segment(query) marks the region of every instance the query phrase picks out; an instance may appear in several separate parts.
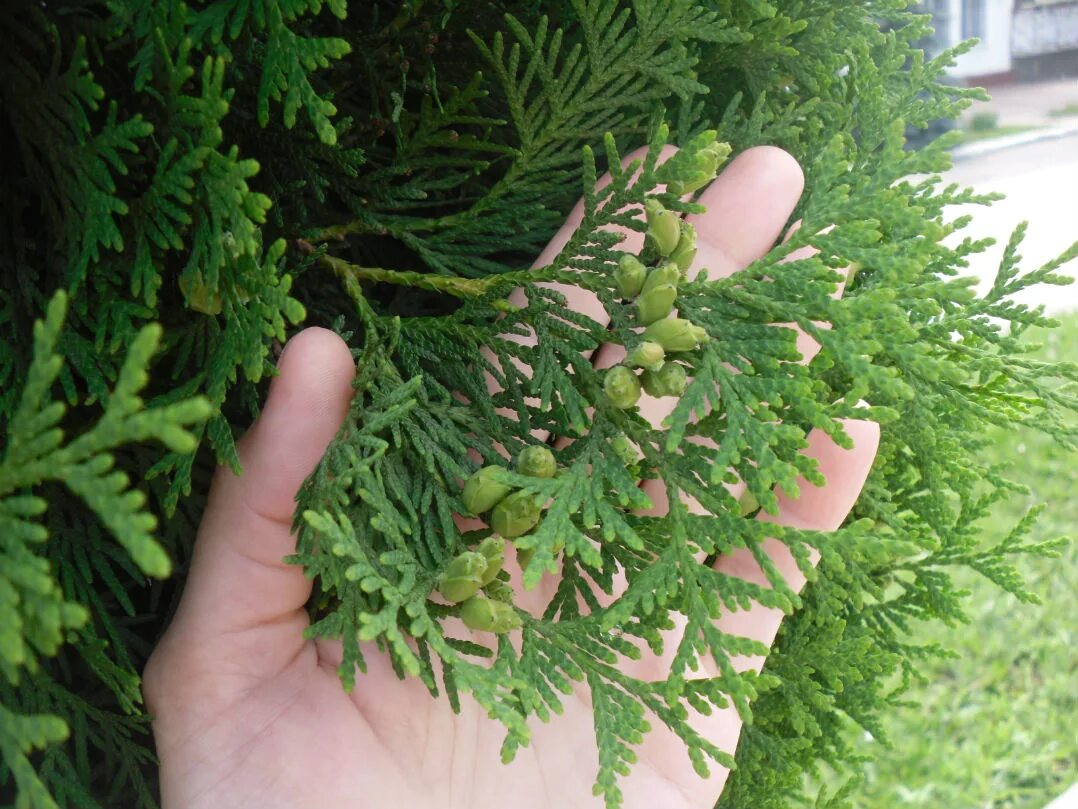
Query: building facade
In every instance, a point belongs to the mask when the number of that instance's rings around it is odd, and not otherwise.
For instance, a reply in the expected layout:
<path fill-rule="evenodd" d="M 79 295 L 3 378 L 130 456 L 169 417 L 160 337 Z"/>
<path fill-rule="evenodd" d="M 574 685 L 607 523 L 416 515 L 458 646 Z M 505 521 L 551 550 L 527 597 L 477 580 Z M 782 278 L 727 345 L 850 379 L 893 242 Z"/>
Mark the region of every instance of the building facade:
<path fill-rule="evenodd" d="M 933 16 L 936 32 L 928 48 L 935 53 L 970 38 L 977 38 L 979 43 L 960 58 L 950 74 L 971 84 L 990 84 L 1001 81 L 1053 78 L 1078 74 L 1078 0 L 928 0 L 920 5 Z"/>
<path fill-rule="evenodd" d="M 1012 68 L 1018 80 L 1033 80 L 1066 76 L 1078 76 L 1078 0 L 1019 0 L 1014 11 L 1012 35 Z"/>

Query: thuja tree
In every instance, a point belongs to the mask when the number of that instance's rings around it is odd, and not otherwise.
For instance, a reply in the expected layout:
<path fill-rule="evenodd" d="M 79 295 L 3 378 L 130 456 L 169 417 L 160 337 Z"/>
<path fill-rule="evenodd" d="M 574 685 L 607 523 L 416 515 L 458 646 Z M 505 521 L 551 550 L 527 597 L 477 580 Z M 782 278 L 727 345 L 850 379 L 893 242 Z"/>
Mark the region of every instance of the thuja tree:
<path fill-rule="evenodd" d="M 905 131 L 957 113 L 976 92 L 937 83 L 955 53 L 927 61 L 915 45 L 929 25 L 898 1 L 561 0 L 557 2 L 274 0 L 13 0 L 0 11 L 4 192 L 0 198 L 0 787 L 19 806 L 155 806 L 155 768 L 138 676 L 176 601 L 213 466 L 239 466 L 234 439 L 252 420 L 282 344 L 300 324 L 330 325 L 347 337 L 361 361 L 350 421 L 300 495 L 297 558 L 316 578 L 311 633 L 344 639 L 343 688 L 364 665 L 359 640 L 374 640 L 403 677 L 422 677 L 436 700 L 476 699 L 506 730 L 505 756 L 528 743 L 528 724 L 550 718 L 570 681 L 586 680 L 594 695 L 598 794 L 619 805 L 618 779 L 649 720 L 679 732 L 696 767 L 737 765 L 719 805 L 779 807 L 817 799 L 802 792 L 803 774 L 824 762 L 841 770 L 857 763 L 842 731 L 857 724 L 876 734 L 926 656 L 944 653 L 906 630 L 914 620 L 963 621 L 962 599 L 949 573 L 968 565 L 1021 599 L 1034 600 L 1011 564 L 1015 554 L 1051 554 L 1057 545 L 1028 542 L 1029 516 L 999 546 L 982 547 L 977 522 L 1016 486 L 975 459 L 984 426 L 1032 424 L 1073 447 L 1074 364 L 1032 362 L 1018 339 L 1025 328 L 1052 322 L 1010 298 L 1029 284 L 1064 282 L 1054 271 L 1078 252 L 1020 273 L 1016 229 L 991 289 L 978 297 L 961 270 L 986 243 L 960 238 L 947 206 L 991 200 L 940 182 L 945 145 L 906 149 Z M 791 240 L 722 283 L 680 273 L 693 236 L 675 220 L 725 157 L 758 144 L 780 145 L 799 159 L 808 178 Z M 819 477 L 800 452 L 809 428 L 847 440 L 837 419 L 853 416 L 882 422 L 880 455 L 854 512 L 837 533 L 763 528 L 751 511 L 775 507 L 774 485 Z M 718 574 L 697 560 L 741 546 L 757 551 L 768 532 L 787 544 L 813 581 L 800 598 L 771 570 L 769 590 Z M 737 675 L 731 657 L 758 649 L 710 622 L 756 597 L 790 613 L 762 676 Z M 641 682 L 618 671 L 639 638 L 656 645 L 673 612 L 691 627 L 668 682 Z M 526 560 L 526 584 L 560 567 L 561 582 L 545 613 L 524 614 L 499 569 L 507 536 Z M 732 703 L 748 721 L 735 760 L 691 732 L 686 714 Z M 661 480 L 675 505 L 688 492 L 709 514 L 642 517 L 641 479 Z M 561 296 L 538 280 L 584 287 L 599 296 L 612 325 L 568 313 Z M 581 195 L 584 221 L 567 246 L 544 267 L 526 269 Z M 665 427 L 653 428 L 632 407 L 639 384 L 680 399 Z M 603 343 L 625 344 L 635 358 L 615 374 L 595 371 L 586 357 Z M 612 225 L 651 232 L 642 255 L 628 260 Z M 811 333 L 822 347 L 810 364 L 799 363 L 791 323 Z M 453 515 L 486 510 L 495 531 L 461 532 Z M 703 682 L 684 675 L 696 654 L 712 656 L 721 675 Z M 534 429 L 574 440 L 551 454 L 535 449 Z M 453 628 L 459 615 L 489 643 L 464 641 Z M 629 581 L 624 596 L 602 607 L 616 573 Z M 647 156 L 623 171 L 621 153 L 643 145 Z M 721 485 L 734 479 L 748 486 L 740 502 Z M 664 143 L 680 145 L 677 159 L 658 165 Z M 826 294 L 849 277 L 841 299 Z"/>

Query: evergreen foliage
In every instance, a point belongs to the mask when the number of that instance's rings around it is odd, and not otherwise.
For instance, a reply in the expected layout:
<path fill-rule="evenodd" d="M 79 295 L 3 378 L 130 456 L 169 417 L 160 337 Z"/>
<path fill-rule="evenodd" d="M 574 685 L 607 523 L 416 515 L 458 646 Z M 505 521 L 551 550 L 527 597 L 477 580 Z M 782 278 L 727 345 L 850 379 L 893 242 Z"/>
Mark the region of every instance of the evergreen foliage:
<path fill-rule="evenodd" d="M 720 806 L 840 805 L 850 796 L 803 796 L 802 774 L 821 763 L 857 765 L 837 729 L 852 721 L 877 734 L 879 713 L 901 705 L 888 675 L 917 678 L 919 660 L 945 652 L 906 632 L 914 618 L 960 623 L 963 599 L 947 571 L 967 565 L 1020 598 L 1034 600 L 1010 562 L 1016 554 L 1052 555 L 1059 545 L 1025 540 L 1033 513 L 996 547 L 981 547 L 977 520 L 1016 487 L 973 458 L 985 424 L 1035 426 L 1074 447 L 1075 364 L 1029 360 L 1019 333 L 1051 320 L 1011 299 L 1028 284 L 1067 282 L 1057 272 L 1078 247 L 1043 267 L 1020 273 L 1017 228 L 991 291 L 978 298 L 960 272 L 985 243 L 942 241 L 965 225 L 947 206 L 992 200 L 941 183 L 945 144 L 905 150 L 905 129 L 958 113 L 978 92 L 937 83 L 955 53 L 927 61 L 916 47 L 928 24 L 901 0 L 552 0 L 548 2 L 277 0 L 16 0 L 0 8 L 0 130 L 7 187 L 0 202 L 0 785 L 20 807 L 154 807 L 154 764 L 138 675 L 176 600 L 214 463 L 238 465 L 233 438 L 251 422 L 280 346 L 299 323 L 334 324 L 355 346 L 360 368 L 350 420 L 300 494 L 297 561 L 316 576 L 311 635 L 344 638 L 344 685 L 364 663 L 358 641 L 375 639 L 402 676 L 420 676 L 439 699 L 475 698 L 507 730 L 504 757 L 528 741 L 528 722 L 551 718 L 574 680 L 591 686 L 600 765 L 595 788 L 615 808 L 636 740 L 656 721 L 682 736 L 696 769 L 737 764 Z M 699 154 L 717 139 L 737 152 L 765 142 L 790 150 L 807 172 L 798 232 L 759 261 L 722 282 L 690 277 L 677 289 L 680 315 L 705 328 L 711 340 L 683 358 L 692 379 L 663 431 L 609 401 L 587 355 L 606 341 L 636 347 L 632 305 L 620 300 L 613 274 L 622 253 L 609 224 L 644 229 L 633 217 L 650 197 L 681 213 L 700 209 L 656 188 L 692 177 Z M 549 506 L 537 528 L 516 544 L 531 553 L 524 581 L 533 586 L 560 560 L 564 574 L 544 613 L 521 613 L 523 644 L 492 634 L 488 647 L 453 636 L 450 607 L 430 598 L 447 566 L 478 540 L 456 529 L 463 479 L 527 447 L 536 428 L 575 440 L 555 453 L 560 472 L 549 479 L 504 470 L 497 479 Z M 850 520 L 831 535 L 748 520 L 721 482 L 741 478 L 764 510 L 777 507 L 773 487 L 823 479 L 801 452 L 812 427 L 849 443 L 837 419 L 854 416 L 883 423 L 880 457 Z M 766 563 L 767 589 L 698 565 L 694 556 L 759 546 L 770 535 L 787 544 L 813 583 L 798 597 Z M 716 614 L 743 608 L 750 598 L 791 612 L 762 676 L 736 673 L 730 658 L 766 650 L 714 628 Z M 667 682 L 640 681 L 618 668 L 640 638 L 656 649 L 674 610 L 690 623 Z M 748 722 L 735 760 L 693 732 L 687 715 L 732 703 Z M 537 281 L 568 282 L 595 292 L 611 318 L 610 329 L 566 309 L 564 298 Z M 584 223 L 547 267 L 526 270 L 582 193 Z M 667 518 L 642 517 L 641 477 L 661 479 L 674 506 Z M 790 322 L 814 336 L 823 350 L 802 366 Z M 695 655 L 712 655 L 722 674 L 708 681 L 690 678 Z M 616 571 L 628 577 L 628 592 L 605 607 Z M 642 162 L 622 169 L 621 151 L 648 143 Z M 858 269 L 840 300 L 829 297 L 849 264 Z M 711 512 L 697 517 L 679 505 L 685 492 Z M 675 159 L 656 164 L 665 142 L 683 147 Z M 528 295 L 523 309 L 504 299 L 518 285 Z M 510 338 L 530 329 L 540 338 L 534 347 Z M 807 245 L 816 255 L 773 265 Z M 625 439 L 641 449 L 641 461 L 623 456 Z"/>

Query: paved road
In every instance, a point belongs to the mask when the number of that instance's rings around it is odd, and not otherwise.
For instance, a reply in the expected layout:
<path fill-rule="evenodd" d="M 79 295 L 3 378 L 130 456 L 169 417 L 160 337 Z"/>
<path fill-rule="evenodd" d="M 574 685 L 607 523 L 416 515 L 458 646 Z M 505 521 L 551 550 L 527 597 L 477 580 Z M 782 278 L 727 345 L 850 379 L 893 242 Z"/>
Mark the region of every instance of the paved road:
<path fill-rule="evenodd" d="M 983 279 L 978 289 L 985 290 L 994 278 L 1004 246 L 1015 225 L 1024 219 L 1030 224 L 1020 253 L 1024 256 L 1023 269 L 1034 269 L 1057 255 L 1078 239 L 1078 134 L 1004 150 L 959 162 L 944 178 L 945 182 L 956 182 L 983 192 L 996 191 L 1007 197 L 987 208 L 979 206 L 957 206 L 951 209 L 953 217 L 969 212 L 975 220 L 952 238 L 956 243 L 966 236 L 977 238 L 992 236 L 998 243 L 972 260 L 970 272 Z M 1050 313 L 1078 309 L 1078 283 L 1063 287 L 1042 285 L 1024 291 L 1015 298 L 1030 305 L 1043 304 Z M 1078 260 L 1066 266 L 1065 274 L 1078 277 Z"/>

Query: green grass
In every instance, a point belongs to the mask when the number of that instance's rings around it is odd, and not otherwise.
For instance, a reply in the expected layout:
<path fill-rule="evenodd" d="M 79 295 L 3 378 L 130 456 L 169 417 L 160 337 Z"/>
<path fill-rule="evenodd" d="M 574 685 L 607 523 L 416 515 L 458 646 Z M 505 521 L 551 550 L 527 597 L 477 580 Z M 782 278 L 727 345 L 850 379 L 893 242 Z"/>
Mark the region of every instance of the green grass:
<path fill-rule="evenodd" d="M 964 129 L 959 131 L 954 145 L 957 146 L 979 141 L 988 140 L 1029 131 L 1039 128 L 1035 126 L 1021 125 L 1009 125 L 980 130 L 970 129 Z"/>
<path fill-rule="evenodd" d="M 957 578 L 971 593 L 968 603 L 969 625 L 957 628 L 927 627 L 916 635 L 917 641 L 937 641 L 957 652 L 955 659 L 932 662 L 923 669 L 928 680 L 907 695 L 921 706 L 892 714 L 886 724 L 891 750 L 858 732 L 855 744 L 876 760 L 865 767 L 863 781 L 850 805 L 875 809 L 910 807 L 961 809 L 1040 809 L 1078 779 L 1078 541 L 1074 541 L 1059 559 L 1028 561 L 1022 566 L 1031 589 L 1041 596 L 1044 605 L 1023 605 L 971 572 Z M 1078 457 L 1031 429 L 1012 434 L 998 432 L 985 460 L 1013 463 L 1009 477 L 1030 487 L 1031 494 L 1000 503 L 992 519 L 985 522 L 985 542 L 998 541 L 1034 502 L 1048 503 L 1031 538 L 1042 539 L 1078 534 Z M 1031 337 L 1046 344 L 1038 355 L 1046 360 L 1078 358 L 1078 313 L 1063 318 L 1063 328 Z"/>
<path fill-rule="evenodd" d="M 1048 112 L 1051 117 L 1057 117 L 1078 116 L 1078 103 L 1069 103 L 1061 107 Z"/>

